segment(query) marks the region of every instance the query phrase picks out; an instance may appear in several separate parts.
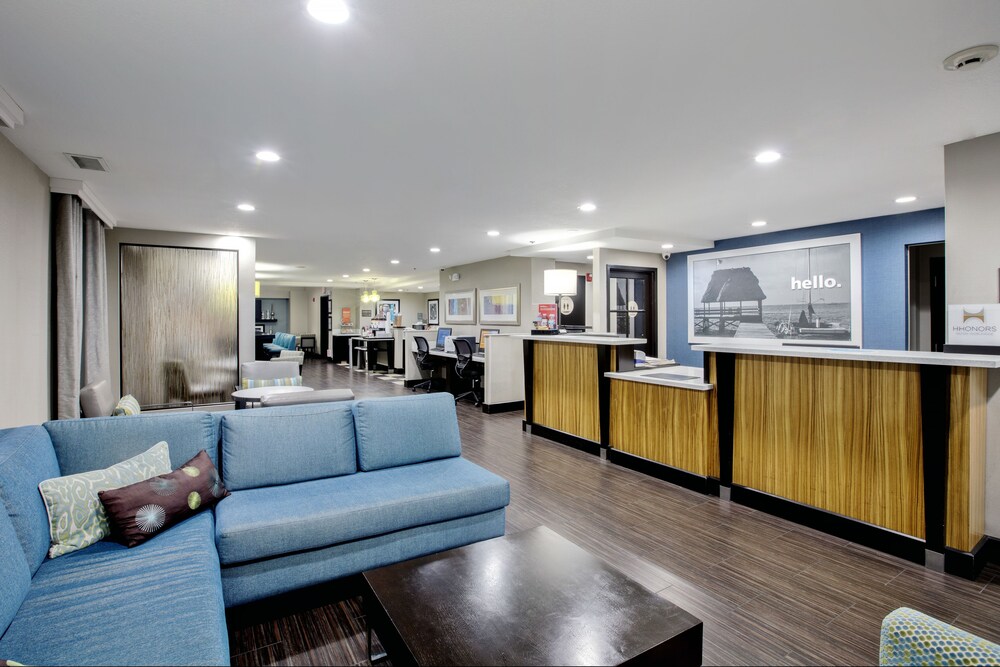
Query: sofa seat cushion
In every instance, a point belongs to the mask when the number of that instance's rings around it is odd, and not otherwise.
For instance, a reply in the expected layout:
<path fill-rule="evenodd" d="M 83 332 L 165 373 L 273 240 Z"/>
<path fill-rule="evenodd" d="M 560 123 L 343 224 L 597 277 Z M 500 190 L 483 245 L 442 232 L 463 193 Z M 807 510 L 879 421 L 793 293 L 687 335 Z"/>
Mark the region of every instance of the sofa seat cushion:
<path fill-rule="evenodd" d="M 32 581 L 28 595 L 0 643 L 0 656 L 27 664 L 91 664 L 114 665 L 167 664 L 229 664 L 229 653 L 218 559 L 213 540 L 214 524 L 211 512 L 204 512 L 183 522 L 132 550 L 106 540 L 83 550 L 43 563 Z"/>
<path fill-rule="evenodd" d="M 457 457 L 407 466 L 283 486 L 237 491 L 217 505 L 217 542 L 222 565 L 231 565 L 301 551 L 315 549 L 500 509 L 509 504 L 509 485 L 507 481 L 464 459 Z"/>

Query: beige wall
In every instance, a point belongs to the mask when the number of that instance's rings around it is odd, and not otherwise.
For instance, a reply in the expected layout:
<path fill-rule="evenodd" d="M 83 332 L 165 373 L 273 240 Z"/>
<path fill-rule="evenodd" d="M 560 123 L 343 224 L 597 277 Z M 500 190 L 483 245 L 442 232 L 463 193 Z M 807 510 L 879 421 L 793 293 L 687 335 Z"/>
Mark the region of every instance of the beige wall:
<path fill-rule="evenodd" d="M 439 294 L 440 302 L 440 325 L 453 327 L 453 335 L 478 335 L 481 324 L 463 325 L 451 324 L 446 321 L 446 298 L 448 293 L 476 289 L 488 289 L 508 287 L 520 284 L 521 316 L 519 326 L 501 326 L 502 333 L 528 331 L 537 311 L 534 305 L 539 296 L 534 294 L 533 285 L 533 274 L 540 261 L 522 257 L 502 257 L 500 258 L 446 268 L 442 271 Z M 448 277 L 455 273 L 461 274 L 460 280 L 452 282 Z"/>
<path fill-rule="evenodd" d="M 593 331 L 598 332 L 608 332 L 607 308 L 608 266 L 627 266 L 657 269 L 657 357 L 665 357 L 666 351 L 666 263 L 658 253 L 643 253 L 599 248 L 594 251 L 593 270 L 593 307 L 590 311 L 592 319 Z"/>
<path fill-rule="evenodd" d="M 39 423 L 51 417 L 50 274 L 50 197 L 48 177 L 0 134 L 0 266 L 0 307 L 5 315 L 8 341 L 16 340 L 16 347 L 10 347 L 5 355 L 6 381 L 0 384 L 0 428 Z"/>
<path fill-rule="evenodd" d="M 945 220 L 947 300 L 949 304 L 998 303 L 998 270 L 1000 266 L 1000 237 L 996 234 L 1000 227 L 1000 132 L 982 137 L 945 146 L 945 171 L 946 199 Z M 989 374 L 989 394 L 987 414 L 986 533 L 1000 538 L 1000 370 L 991 370 Z"/>
<path fill-rule="evenodd" d="M 237 250 L 239 254 L 238 276 L 239 290 L 238 304 L 239 362 L 253 361 L 255 356 L 255 240 L 237 237 L 124 228 L 108 230 L 106 237 L 108 276 L 109 341 L 111 350 L 111 365 L 112 385 L 116 394 L 120 389 L 121 364 L 120 345 L 120 300 L 119 296 L 120 254 L 119 246 L 123 243 L 132 243 L 180 247 L 211 248 Z"/>

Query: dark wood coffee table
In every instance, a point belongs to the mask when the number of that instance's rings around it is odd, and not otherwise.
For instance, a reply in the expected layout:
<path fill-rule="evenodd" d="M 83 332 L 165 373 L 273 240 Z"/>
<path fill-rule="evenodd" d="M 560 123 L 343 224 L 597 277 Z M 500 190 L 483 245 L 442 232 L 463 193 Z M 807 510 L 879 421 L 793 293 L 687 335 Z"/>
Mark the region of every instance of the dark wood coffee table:
<path fill-rule="evenodd" d="M 363 573 L 365 608 L 370 632 L 375 630 L 393 664 L 444 665 L 587 665 L 655 663 L 701 665 L 703 622 L 547 528 L 542 527 L 399 563 Z"/>

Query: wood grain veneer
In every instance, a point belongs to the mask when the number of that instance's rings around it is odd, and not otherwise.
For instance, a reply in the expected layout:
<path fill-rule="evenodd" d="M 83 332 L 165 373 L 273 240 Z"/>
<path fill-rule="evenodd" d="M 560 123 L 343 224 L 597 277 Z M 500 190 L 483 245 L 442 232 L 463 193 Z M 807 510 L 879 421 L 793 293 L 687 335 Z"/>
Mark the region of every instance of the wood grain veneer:
<path fill-rule="evenodd" d="M 719 477 L 719 453 L 714 391 L 698 391 L 623 380 L 611 380 L 610 446 L 620 451 L 664 464 L 699 475 Z"/>
<path fill-rule="evenodd" d="M 598 346 L 594 345 L 535 341 L 534 345 L 533 380 L 533 419 L 534 423 L 596 442 L 600 442 L 600 426 Z"/>
<path fill-rule="evenodd" d="M 740 355 L 736 357 L 734 413 L 734 483 L 920 538 L 925 535 L 919 366 L 904 364 Z"/>
<path fill-rule="evenodd" d="M 946 509 L 946 546 L 969 552 L 979 541 L 985 533 L 985 483 L 987 372 L 981 368 L 953 368 L 951 372 L 951 389 L 947 500 Z"/>

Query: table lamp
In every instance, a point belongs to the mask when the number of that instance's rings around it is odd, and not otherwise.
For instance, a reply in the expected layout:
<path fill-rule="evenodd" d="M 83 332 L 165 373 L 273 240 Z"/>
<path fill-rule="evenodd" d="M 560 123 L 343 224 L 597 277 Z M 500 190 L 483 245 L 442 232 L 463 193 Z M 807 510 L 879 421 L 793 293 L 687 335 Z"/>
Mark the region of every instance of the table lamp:
<path fill-rule="evenodd" d="M 557 296 L 557 328 L 561 319 L 561 298 L 564 296 L 572 296 L 577 294 L 577 271 L 570 269 L 549 269 L 543 271 L 543 294 L 547 296 Z"/>

